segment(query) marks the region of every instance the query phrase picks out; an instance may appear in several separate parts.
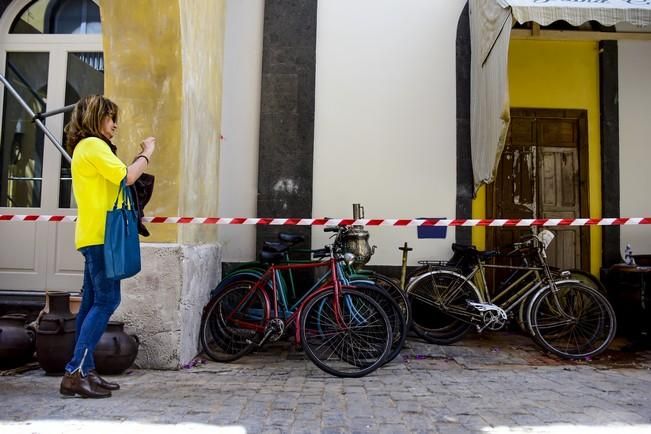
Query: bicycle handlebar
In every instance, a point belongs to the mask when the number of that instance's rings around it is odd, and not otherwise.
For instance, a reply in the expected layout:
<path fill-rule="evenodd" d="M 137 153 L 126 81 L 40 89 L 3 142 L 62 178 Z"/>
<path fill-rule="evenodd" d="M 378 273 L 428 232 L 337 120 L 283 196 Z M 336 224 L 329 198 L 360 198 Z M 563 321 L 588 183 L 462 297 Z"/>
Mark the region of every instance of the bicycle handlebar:
<path fill-rule="evenodd" d="M 537 239 L 536 237 L 532 237 L 524 241 L 511 243 L 511 247 L 514 249 L 507 253 L 507 256 L 511 255 L 518 252 L 519 251 L 525 249 L 525 248 L 534 247 L 534 243 Z"/>

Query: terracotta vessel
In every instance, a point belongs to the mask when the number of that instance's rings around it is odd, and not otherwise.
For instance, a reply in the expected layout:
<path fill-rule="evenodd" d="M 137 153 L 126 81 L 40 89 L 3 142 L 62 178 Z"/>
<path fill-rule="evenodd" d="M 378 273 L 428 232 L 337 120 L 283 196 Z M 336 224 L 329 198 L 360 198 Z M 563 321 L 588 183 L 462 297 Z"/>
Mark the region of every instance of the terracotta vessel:
<path fill-rule="evenodd" d="M 49 312 L 43 315 L 38 324 L 36 339 L 36 349 L 38 362 L 42 369 L 48 374 L 63 374 L 66 365 L 72 357 L 74 349 L 76 324 L 75 323 L 75 315 L 70 312 L 69 303 L 70 294 L 62 292 L 60 293 L 48 293 Z"/>
<path fill-rule="evenodd" d="M 132 365 L 138 353 L 139 341 L 135 335 L 128 335 L 124 330 L 124 323 L 115 321 L 110 321 L 95 350 L 94 355 L 95 362 L 98 373 L 108 375 L 114 375 L 122 373 Z"/>
<path fill-rule="evenodd" d="M 25 328 L 25 315 L 19 314 L 11 314 L 0 317 L 0 369 L 8 369 L 20 366 L 30 361 L 34 353 L 34 332 Z"/>

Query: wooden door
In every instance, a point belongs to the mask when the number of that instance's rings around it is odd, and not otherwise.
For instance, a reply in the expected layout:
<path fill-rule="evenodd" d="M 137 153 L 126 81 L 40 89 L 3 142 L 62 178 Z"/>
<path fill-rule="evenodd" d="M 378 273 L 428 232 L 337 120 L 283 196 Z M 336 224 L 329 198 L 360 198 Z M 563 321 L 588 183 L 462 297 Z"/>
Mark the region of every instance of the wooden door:
<path fill-rule="evenodd" d="M 511 126 L 506 145 L 501 157 L 495 181 L 488 189 L 487 213 L 490 218 L 571 218 L 588 217 L 587 172 L 587 134 L 586 111 L 580 110 L 512 109 Z M 589 234 L 585 228 L 563 227 L 554 227 L 555 239 L 548 249 L 550 264 L 565 269 L 575 268 L 589 271 Z M 489 228 L 487 232 L 487 246 L 492 249 L 510 244 L 529 232 L 530 228 Z"/>
<path fill-rule="evenodd" d="M 543 147 L 539 150 L 540 160 L 539 182 L 540 187 L 539 192 L 540 214 L 541 218 L 575 218 L 580 216 L 579 198 L 578 171 L 578 154 L 576 149 L 549 147 Z M 547 250 L 550 263 L 563 269 L 581 268 L 580 228 L 562 227 L 557 227 L 552 229 L 556 237 Z"/>

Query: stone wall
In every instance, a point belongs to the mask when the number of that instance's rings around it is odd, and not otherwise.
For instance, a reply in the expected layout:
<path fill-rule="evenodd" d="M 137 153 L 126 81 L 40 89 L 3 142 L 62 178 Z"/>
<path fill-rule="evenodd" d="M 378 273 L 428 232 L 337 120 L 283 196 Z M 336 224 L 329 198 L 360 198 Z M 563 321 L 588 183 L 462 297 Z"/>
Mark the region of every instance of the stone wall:
<path fill-rule="evenodd" d="M 136 334 L 141 342 L 136 365 L 141 368 L 160 369 L 177 369 L 190 361 L 200 352 L 198 336 L 202 310 L 209 298 L 210 291 L 215 287 L 220 278 L 221 262 L 221 248 L 217 245 L 186 246 L 175 244 L 141 244 L 143 268 L 139 274 L 122 282 L 122 303 L 112 319 L 125 322 L 127 332 Z"/>

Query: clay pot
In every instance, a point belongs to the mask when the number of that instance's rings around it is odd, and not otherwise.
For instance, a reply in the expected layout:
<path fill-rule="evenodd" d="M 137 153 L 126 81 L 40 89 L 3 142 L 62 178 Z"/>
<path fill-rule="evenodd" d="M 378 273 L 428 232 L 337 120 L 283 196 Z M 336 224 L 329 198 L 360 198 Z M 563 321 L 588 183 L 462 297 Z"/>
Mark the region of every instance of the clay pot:
<path fill-rule="evenodd" d="M 0 317 L 0 369 L 11 369 L 22 365 L 30 361 L 34 353 L 34 332 L 25 328 L 25 315 L 19 314 L 13 314 Z"/>
<path fill-rule="evenodd" d="M 49 312 L 43 315 L 38 324 L 36 339 L 36 349 L 38 362 L 42 369 L 48 374 L 60 374 L 64 372 L 65 366 L 72 358 L 74 350 L 76 325 L 75 322 L 75 315 L 70 312 L 69 303 L 70 293 L 48 293 Z"/>
<path fill-rule="evenodd" d="M 100 339 L 95 349 L 94 356 L 96 368 L 98 373 L 106 375 L 114 375 L 122 373 L 132 365 L 136 358 L 138 352 L 139 342 L 138 338 L 134 335 L 128 335 L 124 330 L 124 323 L 115 321 L 110 321 L 105 332 Z"/>

